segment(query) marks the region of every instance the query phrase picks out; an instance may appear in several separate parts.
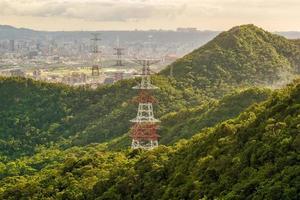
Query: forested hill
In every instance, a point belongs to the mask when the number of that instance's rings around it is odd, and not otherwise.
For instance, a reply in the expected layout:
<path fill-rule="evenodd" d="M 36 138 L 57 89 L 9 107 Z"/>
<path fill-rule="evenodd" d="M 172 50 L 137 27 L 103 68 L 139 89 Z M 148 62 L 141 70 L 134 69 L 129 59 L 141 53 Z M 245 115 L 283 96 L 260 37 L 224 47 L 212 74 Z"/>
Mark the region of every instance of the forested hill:
<path fill-rule="evenodd" d="M 46 146 L 59 146 L 63 148 L 74 146 L 82 146 L 95 143 L 111 142 L 112 139 L 118 139 L 129 131 L 130 121 L 136 114 L 136 105 L 132 104 L 132 98 L 137 95 L 136 91 L 131 89 L 139 80 L 124 80 L 109 86 L 103 86 L 94 91 L 87 88 L 73 88 L 58 84 L 45 83 L 22 78 L 0 78 L 0 160 L 4 160 L 34 153 L 36 149 Z M 206 45 L 172 64 L 174 68 L 174 78 L 168 78 L 168 68 L 160 74 L 152 77 L 154 82 L 160 89 L 154 92 L 159 104 L 155 106 L 155 115 L 163 120 L 160 134 L 165 137 L 161 139 L 166 145 L 181 138 L 190 138 L 194 133 L 183 123 L 178 122 L 176 127 L 171 127 L 169 122 L 179 119 L 187 109 L 196 110 L 200 106 L 210 106 L 214 102 L 220 100 L 223 96 L 231 93 L 238 88 L 250 87 L 259 83 L 271 83 L 283 76 L 293 75 L 300 57 L 299 47 L 296 41 L 290 41 L 282 37 L 274 35 L 252 25 L 246 25 L 233 28 L 227 32 L 222 33 Z M 263 93 L 251 93 L 251 98 L 237 110 L 233 105 L 231 110 L 226 111 L 222 117 L 212 116 L 216 123 L 208 123 L 202 120 L 201 116 L 196 116 L 198 111 L 190 113 L 191 118 L 185 119 L 187 123 L 196 122 L 203 125 L 196 127 L 193 131 L 197 131 L 208 126 L 212 126 L 221 121 L 237 115 L 252 103 L 261 101 L 267 96 Z M 208 115 L 214 114 L 214 110 L 210 110 Z"/>
<path fill-rule="evenodd" d="M 118 84 L 93 90 L 86 88 L 74 88 L 58 84 L 45 83 L 22 78 L 0 78 L 0 119 L 0 157 L 3 161 L 17 157 L 28 155 L 43 147 L 56 146 L 63 148 L 68 148 L 72 146 L 81 146 L 93 143 L 109 142 L 109 147 L 114 149 L 127 148 L 130 144 L 128 135 L 122 135 L 128 132 L 130 124 L 129 120 L 136 116 L 136 105 L 131 102 L 136 93 L 130 88 L 135 84 L 135 80 L 123 81 Z M 161 77 L 154 77 L 154 82 L 162 88 L 155 94 L 160 103 L 156 107 L 156 115 L 162 119 L 160 134 L 162 135 L 161 142 L 167 144 L 175 142 L 182 138 L 188 139 L 203 128 L 212 126 L 222 121 L 236 116 L 252 104 L 263 101 L 270 95 L 270 91 L 256 88 L 248 89 L 228 95 L 224 100 L 209 100 L 205 97 L 197 94 L 193 91 L 182 90 L 171 86 L 168 79 Z M 116 137 L 117 141 L 110 141 Z"/>
<path fill-rule="evenodd" d="M 203 89 L 217 87 L 221 89 L 217 94 L 221 91 L 233 85 L 248 84 L 258 84 L 265 85 L 276 84 L 281 81 L 285 81 L 296 72 L 300 70 L 300 48 L 296 40 L 289 40 L 281 36 L 275 35 L 253 25 L 241 25 L 233 28 L 226 32 L 223 32 L 210 42 L 175 62 L 161 73 L 166 75 L 170 72 L 170 67 L 173 67 L 173 73 L 176 79 L 185 82 L 187 81 L 195 87 Z M 216 96 L 215 92 L 209 95 Z"/>
<path fill-rule="evenodd" d="M 161 147 L 153 151 L 140 154 L 132 152 L 126 155 L 130 166 L 120 168 L 111 173 L 108 179 L 100 180 L 93 188 L 94 198 L 103 199 L 148 199 L 277 199 L 288 199 L 295 200 L 300 198 L 300 161 L 299 157 L 300 149 L 300 81 L 274 93 L 272 97 L 266 102 L 252 107 L 238 117 L 222 123 L 195 136 L 190 141 L 183 141 L 171 148 Z M 79 170 L 74 168 L 74 172 Z"/>
<path fill-rule="evenodd" d="M 296 81 L 283 89 L 273 90 L 253 86 L 275 85 L 282 80 L 297 75 L 300 61 L 299 40 L 291 41 L 264 31 L 252 25 L 243 25 L 222 33 L 209 43 L 174 63 L 158 75 L 153 75 L 152 80 L 160 89 L 153 93 L 160 103 L 155 106 L 155 114 L 161 121 L 159 132 L 161 136 L 160 146 L 152 151 L 132 150 L 128 148 L 128 132 L 131 120 L 136 114 L 136 106 L 131 101 L 137 93 L 131 89 L 140 80 L 136 79 L 120 81 L 112 85 L 99 87 L 96 91 L 89 88 L 75 88 L 59 84 L 47 83 L 24 78 L 8 78 L 0 77 L 0 199 L 16 200 L 25 199 L 117 200 L 130 199 L 175 199 L 287 199 L 292 200 L 300 199 L 300 157 L 300 80 Z M 172 65 L 174 77 L 167 76 Z"/>
<path fill-rule="evenodd" d="M 159 133 L 161 137 L 160 140 L 160 144 L 170 145 L 173 144 L 181 139 L 189 139 L 195 134 L 206 128 L 212 127 L 219 123 L 238 116 L 242 112 L 246 110 L 251 105 L 265 101 L 272 93 L 270 89 L 256 88 L 254 87 L 239 91 L 235 91 L 231 94 L 227 95 L 220 100 L 213 100 L 195 107 L 183 109 L 177 112 L 173 111 L 164 115 L 159 119 L 161 120 Z M 111 141 L 107 144 L 108 148 L 113 150 L 125 148 L 131 145 L 130 137 L 127 134 Z"/>
<path fill-rule="evenodd" d="M 97 90 L 93 90 L 86 88 L 75 88 L 57 84 L 46 83 L 23 78 L 0 78 L 0 151 L 0 156 L 19 156 L 34 152 L 34 149 L 40 146 L 58 143 L 65 148 L 76 145 L 83 145 L 108 141 L 123 134 L 128 132 L 130 124 L 129 120 L 135 117 L 136 113 L 136 106 L 132 101 L 133 97 L 138 94 L 131 88 L 138 82 L 135 80 L 125 80 L 113 85 L 101 87 Z M 204 96 L 200 96 L 189 90 L 184 90 L 171 83 L 167 78 L 157 76 L 153 77 L 155 84 L 159 85 L 160 89 L 156 95 L 160 102 L 159 106 L 156 107 L 156 113 L 158 117 L 168 112 L 182 109 L 189 106 L 196 105 L 208 98 Z"/>
<path fill-rule="evenodd" d="M 268 199 L 273 200 L 282 199 L 299 200 L 300 189 L 299 185 L 300 169 L 299 149 L 300 145 L 300 86 L 299 81 L 281 90 L 275 91 L 270 99 L 263 103 L 254 105 L 237 117 L 200 132 L 191 139 L 182 141 L 171 147 L 161 146 L 152 151 L 129 150 L 121 152 L 115 152 L 103 151 L 102 145 L 71 148 L 65 151 L 54 149 L 43 149 L 33 157 L 24 158 L 5 164 L 0 165 L 2 179 L 0 183 L 0 198 L 16 200 L 23 199 L 90 199 L 105 200 L 141 199 L 145 200 L 158 199 L 196 199 Z"/>

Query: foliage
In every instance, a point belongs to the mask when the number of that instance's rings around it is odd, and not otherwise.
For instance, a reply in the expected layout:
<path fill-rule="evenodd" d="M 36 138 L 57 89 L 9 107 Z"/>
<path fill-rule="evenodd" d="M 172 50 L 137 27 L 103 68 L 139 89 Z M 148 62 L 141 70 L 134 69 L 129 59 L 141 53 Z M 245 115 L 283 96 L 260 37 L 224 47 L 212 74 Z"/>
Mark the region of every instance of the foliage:
<path fill-rule="evenodd" d="M 246 109 L 253 104 L 261 102 L 267 99 L 271 95 L 271 90 L 267 89 L 249 88 L 234 92 L 226 96 L 220 100 L 216 100 L 205 103 L 200 106 L 189 108 L 184 109 L 177 112 L 171 112 L 165 115 L 160 118 L 161 122 L 159 131 L 160 137 L 161 135 L 160 144 L 170 145 L 174 143 L 181 139 L 188 139 L 205 128 L 212 127 L 221 122 L 238 116 L 242 112 Z M 113 150 L 125 148 L 130 146 L 130 139 L 127 134 L 108 142 L 108 148 Z"/>
<path fill-rule="evenodd" d="M 206 129 L 196 135 L 190 140 L 182 140 L 171 147 L 161 146 L 155 150 L 149 151 L 134 150 L 118 152 L 106 151 L 104 145 L 92 145 L 84 147 L 74 147 L 64 151 L 44 148 L 34 156 L 16 160 L 1 165 L 2 175 L 0 198 L 5 199 L 156 199 L 299 199 L 300 167 L 299 153 L 300 111 L 300 80 L 298 82 L 274 93 L 268 101 L 253 106 L 235 118 L 221 123 L 212 128 Z"/>
<path fill-rule="evenodd" d="M 204 104 L 202 106 L 184 110 L 176 113 L 171 113 L 164 116 L 160 119 L 162 120 L 160 133 L 162 137 L 159 143 L 168 144 L 173 143 L 183 138 L 187 139 L 191 138 L 195 134 L 202 130 L 201 129 L 214 126 L 219 123 L 226 120 L 236 117 L 243 111 L 253 104 L 261 102 L 267 99 L 271 93 L 271 91 L 266 89 L 251 88 L 244 90 L 233 93 L 234 94 L 227 95 L 219 101 L 215 101 Z"/>
<path fill-rule="evenodd" d="M 131 101 L 136 94 L 131 88 L 138 80 L 125 80 L 109 86 L 104 86 L 94 90 L 87 88 L 75 88 L 64 86 L 60 84 L 51 84 L 20 78 L 0 78 L 0 140 L 1 160 L 32 154 L 39 145 L 49 146 L 58 144 L 64 148 L 75 146 L 82 146 L 93 143 L 109 142 L 128 133 L 130 125 L 129 120 L 134 117 L 137 108 Z M 244 26 L 236 27 L 227 32 L 222 33 L 209 43 L 174 63 L 174 78 L 166 78 L 167 69 L 160 74 L 153 76 L 154 83 L 161 88 L 154 93 L 160 103 L 155 108 L 157 118 L 165 115 L 166 122 L 170 116 L 165 114 L 180 111 L 177 116 L 187 112 L 179 110 L 193 110 L 186 113 L 194 112 L 196 106 L 212 106 L 214 101 L 220 99 L 225 95 L 230 93 L 237 87 L 243 87 L 254 84 L 258 84 L 260 80 L 270 82 L 278 78 L 278 73 L 283 70 L 291 71 L 298 66 L 300 53 L 295 41 L 290 41 L 282 37 L 271 34 L 250 24 Z M 174 140 L 176 133 L 162 125 L 165 137 L 162 141 L 166 144 L 181 138 L 188 138 L 201 129 L 216 123 L 202 121 L 198 127 L 184 129 L 173 127 L 174 131 L 183 132 Z M 236 109 L 235 115 L 228 114 L 223 117 L 214 117 L 216 122 L 233 117 L 243 110 Z M 198 115 L 197 119 L 189 119 L 191 123 L 200 118 Z M 280 73 L 283 77 L 288 74 Z"/>
<path fill-rule="evenodd" d="M 0 151 L 3 157 L 8 156 L 13 157 L 32 154 L 39 145 L 45 145 L 50 146 L 58 143 L 61 147 L 66 148 L 72 146 L 80 146 L 92 143 L 98 143 L 105 142 L 122 135 L 128 131 L 130 124 L 129 120 L 135 117 L 136 107 L 132 102 L 132 98 L 136 95 L 136 91 L 131 89 L 136 84 L 137 80 L 125 80 L 113 85 L 101 87 L 95 91 L 88 88 L 74 88 L 65 86 L 61 84 L 52 84 L 21 78 L 0 78 Z M 156 109 L 156 113 L 158 117 L 173 110 L 177 110 L 199 104 L 200 101 L 204 101 L 208 98 L 199 95 L 194 91 L 190 91 L 189 95 L 184 91 L 177 88 L 175 84 L 165 77 L 155 76 L 153 78 L 155 83 L 160 86 L 160 89 L 155 95 L 161 103 Z"/>
<path fill-rule="evenodd" d="M 173 67 L 174 75 L 177 80 L 187 84 L 190 84 L 197 88 L 201 88 L 206 91 L 208 96 L 213 97 L 217 97 L 224 94 L 225 91 L 231 90 L 233 85 L 268 85 L 289 79 L 295 71 L 299 71 L 300 67 L 300 49 L 296 42 L 287 39 L 281 36 L 275 35 L 253 25 L 245 25 L 235 27 L 226 32 L 220 34 L 210 42 L 182 58 L 178 60 L 161 73 L 167 75 L 171 66 Z M 219 90 L 211 92 L 213 87 Z"/>
<path fill-rule="evenodd" d="M 129 119 L 134 118 L 137 107 L 130 102 L 137 92 L 131 89 L 139 80 L 137 79 L 125 80 L 109 86 L 104 86 L 97 89 L 68 87 L 61 84 L 51 84 L 23 78 L 0 78 L 0 199 L 79 199 L 121 199 L 291 199 L 300 199 L 300 170 L 299 166 L 300 126 L 300 80 L 276 92 L 248 86 L 272 84 L 275 80 L 285 78 L 298 71 L 300 58 L 299 41 L 291 41 L 264 31 L 252 25 L 244 25 L 223 33 L 204 46 L 172 64 L 174 68 L 174 78 L 165 77 L 168 72 L 168 68 L 158 75 L 152 77 L 154 84 L 161 88 L 154 93 L 160 103 L 156 105 L 155 115 L 161 119 L 161 144 L 173 144 L 169 146 L 162 145 L 152 151 L 132 150 L 123 147 L 128 146 Z"/>

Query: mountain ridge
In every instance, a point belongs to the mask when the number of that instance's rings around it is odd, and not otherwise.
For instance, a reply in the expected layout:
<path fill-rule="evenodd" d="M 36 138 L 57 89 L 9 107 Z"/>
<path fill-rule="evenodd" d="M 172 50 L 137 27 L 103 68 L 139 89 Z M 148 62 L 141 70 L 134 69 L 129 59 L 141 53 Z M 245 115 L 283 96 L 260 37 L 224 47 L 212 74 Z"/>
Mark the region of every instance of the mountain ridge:
<path fill-rule="evenodd" d="M 110 86 L 104 86 L 94 91 L 86 88 L 74 88 L 63 86 L 59 84 L 48 84 L 27 79 L 15 78 L 1 78 L 0 85 L 0 99 L 3 104 L 0 114 L 0 118 L 5 119 L 0 122 L 0 141 L 2 152 L 7 155 L 13 152 L 23 155 L 27 153 L 34 153 L 35 145 L 47 145 L 60 141 L 61 146 L 65 148 L 72 146 L 83 146 L 92 143 L 102 143 L 118 138 L 129 132 L 130 125 L 129 120 L 133 118 L 136 113 L 136 106 L 129 103 L 136 94 L 131 88 L 138 80 L 124 80 Z M 159 75 L 152 76 L 155 85 L 159 86 L 160 90 L 154 92 L 160 103 L 155 106 L 155 114 L 159 118 L 170 112 L 177 112 L 183 109 L 187 109 L 204 104 L 211 101 L 220 99 L 238 88 L 246 88 L 254 84 L 252 78 L 259 81 L 263 79 L 270 82 L 274 81 L 276 67 L 271 66 L 273 60 L 281 68 L 283 63 L 287 62 L 287 58 L 283 58 L 281 64 L 281 57 L 276 54 L 266 54 L 272 57 L 266 60 L 257 59 L 254 64 L 249 62 L 248 54 L 242 50 L 260 49 L 260 45 L 266 42 L 259 42 L 262 37 L 271 37 L 262 41 L 271 40 L 276 42 L 272 46 L 268 43 L 267 48 L 271 49 L 288 46 L 288 50 L 281 50 L 285 56 L 291 52 L 289 48 L 297 48 L 292 42 L 281 37 L 272 35 L 252 25 L 235 27 L 229 31 L 221 34 L 215 39 L 172 64 L 174 68 L 174 77 L 168 77 L 168 68 Z M 259 75 L 251 67 L 255 66 L 259 71 L 262 65 L 267 65 L 270 71 L 262 70 Z M 297 60 L 300 56 L 300 52 L 297 51 L 289 55 L 291 60 Z M 259 39 L 257 40 L 243 41 L 247 37 Z M 240 60 L 231 60 L 240 56 L 244 58 Z M 53 103 L 52 99 L 57 99 L 57 104 Z M 194 66 L 188 66 L 192 63 L 194 59 Z M 240 38 L 235 35 L 242 35 L 240 43 Z M 32 99 L 27 99 L 29 94 Z M 251 77 L 246 80 L 245 76 Z M 190 137 L 193 134 L 186 134 Z M 227 65 L 231 63 L 236 65 Z"/>
<path fill-rule="evenodd" d="M 253 25 L 242 25 L 221 33 L 215 38 L 203 46 L 180 59 L 176 61 L 160 73 L 167 75 L 171 67 L 172 67 L 177 80 L 184 79 L 190 77 L 191 81 L 195 82 L 194 87 L 206 87 L 207 85 L 217 87 L 223 84 L 237 84 L 258 84 L 267 85 L 276 82 L 280 79 L 283 81 L 292 77 L 294 72 L 299 70 L 300 64 L 300 48 L 293 42 L 281 36 L 275 35 Z M 280 77 L 282 75 L 291 77 Z M 271 75 L 268 78 L 267 74 Z"/>

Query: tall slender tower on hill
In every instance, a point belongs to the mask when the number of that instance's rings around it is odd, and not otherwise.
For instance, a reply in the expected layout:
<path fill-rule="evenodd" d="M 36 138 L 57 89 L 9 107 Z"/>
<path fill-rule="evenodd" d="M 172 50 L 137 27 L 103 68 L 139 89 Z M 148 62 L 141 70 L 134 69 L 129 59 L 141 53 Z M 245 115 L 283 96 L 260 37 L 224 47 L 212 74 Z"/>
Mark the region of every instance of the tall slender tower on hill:
<path fill-rule="evenodd" d="M 114 50 L 115 50 L 115 54 L 113 54 L 117 56 L 115 67 L 116 66 L 124 66 L 122 59 L 122 57 L 124 54 L 123 55 L 124 48 L 119 47 L 115 47 Z"/>
<path fill-rule="evenodd" d="M 101 53 L 98 46 L 98 42 L 102 39 L 99 38 L 99 34 L 95 33 L 93 34 L 93 38 L 91 39 L 92 43 L 92 53 L 93 57 L 92 72 L 92 77 L 99 77 L 100 75 L 99 57 L 100 52 Z"/>
<path fill-rule="evenodd" d="M 117 39 L 117 45 L 114 49 L 115 51 L 114 55 L 116 55 L 117 59 L 116 57 L 116 62 L 115 66 L 124 66 L 122 58 L 123 54 L 124 56 L 124 51 L 125 49 L 121 47 L 120 46 L 120 42 L 118 37 Z"/>
<path fill-rule="evenodd" d="M 139 90 L 139 94 L 134 100 L 138 105 L 138 110 L 136 118 L 135 118 L 130 121 L 134 123 L 132 127 L 130 136 L 132 139 L 132 143 L 131 147 L 134 149 L 140 148 L 143 149 L 152 149 L 158 146 L 158 141 L 159 135 L 157 134 L 158 124 L 160 121 L 154 117 L 153 108 L 153 104 L 157 102 L 155 98 L 151 94 L 151 90 L 158 89 L 158 87 L 152 85 L 150 75 L 150 65 L 159 62 L 156 60 L 145 59 L 143 60 L 138 60 L 137 63 L 142 64 L 143 68 L 141 76 L 141 83 L 133 88 Z"/>

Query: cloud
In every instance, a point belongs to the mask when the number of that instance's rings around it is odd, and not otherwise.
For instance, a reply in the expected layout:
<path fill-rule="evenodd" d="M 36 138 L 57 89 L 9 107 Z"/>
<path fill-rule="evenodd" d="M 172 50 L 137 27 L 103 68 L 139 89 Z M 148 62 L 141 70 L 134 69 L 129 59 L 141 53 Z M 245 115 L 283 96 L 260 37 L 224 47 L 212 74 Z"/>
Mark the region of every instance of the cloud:
<path fill-rule="evenodd" d="M 5 23 L 20 26 L 29 26 L 39 29 L 41 28 L 54 30 L 59 29 L 71 29 L 90 28 L 98 27 L 110 29 L 130 29 L 164 28 L 173 29 L 179 26 L 191 26 L 222 30 L 237 24 L 253 23 L 277 30 L 280 29 L 299 29 L 300 23 L 298 19 L 300 18 L 300 0 L 196 0 L 0 0 L 0 23 Z"/>
<path fill-rule="evenodd" d="M 128 21 L 152 18 L 168 17 L 166 18 L 174 17 L 183 12 L 185 8 L 184 4 L 163 3 L 159 1 L 135 0 L 122 1 L 120 0 L 86 0 L 78 1 L 42 0 L 2 0 L 0 3 L 0 11 L 1 15 L 27 16 L 42 17 L 53 17 L 76 18 L 98 21 Z"/>

